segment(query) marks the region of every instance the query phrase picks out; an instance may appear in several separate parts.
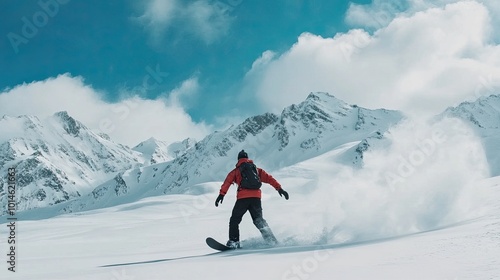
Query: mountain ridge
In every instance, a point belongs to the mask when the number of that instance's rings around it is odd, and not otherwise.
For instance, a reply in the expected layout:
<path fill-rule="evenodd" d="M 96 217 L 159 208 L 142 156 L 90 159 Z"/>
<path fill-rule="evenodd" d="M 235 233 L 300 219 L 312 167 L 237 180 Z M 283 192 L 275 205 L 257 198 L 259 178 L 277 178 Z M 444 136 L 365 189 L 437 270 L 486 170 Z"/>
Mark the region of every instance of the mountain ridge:
<path fill-rule="evenodd" d="M 17 175 L 17 196 L 19 197 L 18 206 L 19 211 L 58 204 L 89 193 L 95 185 L 107 180 L 113 173 L 135 167 L 139 162 L 139 156 L 123 145 L 115 143 L 94 133 L 84 125 L 70 116 L 66 111 L 56 113 L 42 121 L 38 117 L 24 115 L 16 117 L 3 116 L 0 120 L 0 129 L 3 133 L 0 143 L 0 170 L 4 173 L 7 167 L 15 166 Z M 5 202 L 6 198 L 4 190 L 5 178 L 0 178 L 0 201 Z"/>
<path fill-rule="evenodd" d="M 169 161 L 140 166 L 119 172 L 114 177 L 94 188 L 91 193 L 64 203 L 57 207 L 59 212 L 75 212 L 105 207 L 133 201 L 146 197 L 159 195 L 203 191 L 191 189 L 191 186 L 206 182 L 221 181 L 230 170 L 234 168 L 238 151 L 244 148 L 259 166 L 272 172 L 279 169 L 319 155 L 347 142 L 360 142 L 369 137 L 382 135 L 389 127 L 404 117 L 400 112 L 382 109 L 371 110 L 348 104 L 327 93 L 311 93 L 303 102 L 285 108 L 280 115 L 267 113 L 247 118 L 240 124 L 231 126 L 223 131 L 215 131 L 184 151 L 177 157 Z M 362 157 L 363 150 L 358 148 L 350 157 Z"/>
<path fill-rule="evenodd" d="M 14 136 L 0 144 L 0 170 L 8 164 L 14 164 L 24 176 L 20 176 L 20 211 L 49 207 L 53 207 L 57 213 L 75 212 L 105 207 L 133 201 L 146 197 L 159 195 L 203 191 L 190 188 L 195 185 L 207 182 L 221 181 L 234 166 L 238 150 L 245 149 L 257 165 L 272 172 L 325 153 L 348 142 L 352 144 L 337 159 L 358 169 L 363 167 L 363 154 L 374 145 L 383 145 L 384 133 L 405 117 L 401 112 L 383 109 L 372 110 L 349 104 L 327 93 L 318 92 L 309 94 L 303 102 L 286 107 L 280 114 L 266 113 L 250 117 L 222 131 L 215 131 L 199 141 L 188 139 L 170 144 L 151 138 L 131 149 L 113 142 L 106 136 L 97 135 L 65 112 L 58 112 L 45 122 L 34 116 L 4 117 L 0 120 L 0 128 Z M 493 171 L 500 171 L 500 153 L 496 144 L 500 139 L 500 97 L 494 95 L 448 108 L 439 116 L 459 118 L 471 124 L 481 136 L 489 156 L 489 162 Z M 80 168 L 80 173 L 59 166 L 76 163 Z M 3 198 L 5 182 L 0 180 L 0 202 Z M 100 181 L 89 179 L 95 171 L 101 175 Z M 89 150 L 96 152 L 95 157 L 89 157 Z M 36 187 L 25 189 L 34 182 Z"/>

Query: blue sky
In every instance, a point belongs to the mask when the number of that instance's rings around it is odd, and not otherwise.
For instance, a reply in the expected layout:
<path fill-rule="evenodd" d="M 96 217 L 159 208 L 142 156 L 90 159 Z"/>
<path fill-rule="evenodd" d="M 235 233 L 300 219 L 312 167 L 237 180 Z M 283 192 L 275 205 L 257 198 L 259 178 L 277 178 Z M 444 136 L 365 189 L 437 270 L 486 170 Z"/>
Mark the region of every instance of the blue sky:
<path fill-rule="evenodd" d="M 210 4 L 217 4 L 225 20 L 211 36 L 205 38 L 193 31 L 186 27 L 192 19 L 188 17 L 175 19 L 161 30 L 162 35 L 156 36 L 153 24 L 161 25 L 141 18 L 145 15 L 146 6 L 135 1 L 63 1 L 59 2 L 42 0 L 50 10 L 58 10 L 53 17 L 49 17 L 47 24 L 39 27 L 36 35 L 25 44 L 5 36 L 2 42 L 2 60 L 7 68 L 0 77 L 0 88 L 12 87 L 21 83 L 42 80 L 65 73 L 83 77 L 86 83 L 103 92 L 106 100 L 114 101 L 120 97 L 120 91 L 142 85 L 144 76 L 148 74 L 146 67 L 160 70 L 162 79 L 155 87 L 139 93 L 142 98 L 155 99 L 162 93 L 170 91 L 188 78 L 196 76 L 202 90 L 196 99 L 188 100 L 188 111 L 195 121 L 205 120 L 211 122 L 222 107 L 232 106 L 233 103 L 219 97 L 233 94 L 238 91 L 239 83 L 254 61 L 266 50 L 283 51 L 292 46 L 303 31 L 329 37 L 346 30 L 344 16 L 350 1 L 309 1 L 305 0 L 255 1 L 242 0 L 222 1 L 206 1 Z M 44 8 L 35 1 L 2 1 L 1 14 L 2 21 L 1 34 L 7 35 L 12 32 L 22 36 L 23 16 L 34 24 L 33 16 Z M 180 5 L 191 5 L 197 1 L 179 1 Z M 43 23 L 43 15 L 37 21 Z M 49 4 L 57 3 L 57 8 Z"/>
<path fill-rule="evenodd" d="M 133 145 L 152 136 L 170 142 L 192 137 L 199 139 L 211 131 L 235 124 L 249 116 L 269 111 L 279 113 L 285 106 L 302 101 L 311 91 L 326 91 L 349 103 L 366 107 L 396 109 L 415 114 L 436 114 L 449 106 L 495 92 L 500 84 L 499 33 L 495 27 L 500 24 L 500 4 L 495 0 L 278 0 L 274 1 L 248 0 L 165 0 L 123 1 L 35 0 L 17 1 L 0 1 L 1 33 L 0 115 L 32 114 L 42 117 L 64 109 L 91 128 L 107 133 L 120 142 Z"/>

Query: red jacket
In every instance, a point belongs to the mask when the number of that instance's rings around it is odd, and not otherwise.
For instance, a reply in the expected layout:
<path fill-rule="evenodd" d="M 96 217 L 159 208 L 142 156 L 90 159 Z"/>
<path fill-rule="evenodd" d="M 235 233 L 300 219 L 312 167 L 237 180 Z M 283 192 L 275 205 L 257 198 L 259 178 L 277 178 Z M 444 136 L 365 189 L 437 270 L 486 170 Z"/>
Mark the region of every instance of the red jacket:
<path fill-rule="evenodd" d="M 227 176 L 223 184 L 222 185 L 219 193 L 222 195 L 225 195 L 232 184 L 234 183 L 238 184 L 237 199 L 250 198 L 252 197 L 261 198 L 261 189 L 245 189 L 239 187 L 242 179 L 241 174 L 238 167 L 244 162 L 248 162 L 253 163 L 253 161 L 246 158 L 241 158 L 238 162 L 235 169 L 232 170 Z M 257 167 L 258 174 L 260 179 L 263 183 L 267 183 L 273 186 L 277 190 L 281 190 L 281 185 L 269 174 L 262 169 Z"/>

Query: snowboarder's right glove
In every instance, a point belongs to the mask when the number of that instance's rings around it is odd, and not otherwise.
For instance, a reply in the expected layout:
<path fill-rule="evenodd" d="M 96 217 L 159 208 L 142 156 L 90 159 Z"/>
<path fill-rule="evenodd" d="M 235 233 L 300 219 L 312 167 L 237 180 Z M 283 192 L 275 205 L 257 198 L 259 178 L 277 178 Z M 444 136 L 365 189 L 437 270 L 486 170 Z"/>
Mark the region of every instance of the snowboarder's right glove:
<path fill-rule="evenodd" d="M 218 207 L 219 202 L 220 203 L 222 204 L 224 197 L 224 195 L 220 194 L 217 198 L 215 202 L 215 206 Z"/>
<path fill-rule="evenodd" d="M 278 192 L 280 195 L 280 196 L 284 196 L 287 201 L 289 198 L 289 196 L 287 192 L 282 189 L 279 189 Z"/>

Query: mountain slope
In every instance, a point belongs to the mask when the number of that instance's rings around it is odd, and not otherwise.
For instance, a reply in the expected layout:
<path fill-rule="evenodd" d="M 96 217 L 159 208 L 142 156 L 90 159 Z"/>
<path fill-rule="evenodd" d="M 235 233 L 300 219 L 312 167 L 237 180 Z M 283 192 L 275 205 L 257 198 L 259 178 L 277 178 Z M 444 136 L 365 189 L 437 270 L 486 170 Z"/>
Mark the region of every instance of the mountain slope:
<path fill-rule="evenodd" d="M 105 136 L 99 136 L 64 112 L 60 112 L 47 119 L 41 120 L 32 116 L 24 116 L 14 117 L 4 116 L 0 121 L 0 130 L 2 134 L 0 141 L 0 170 L 6 175 L 6 169 L 12 167 L 16 169 L 17 177 L 17 183 L 18 211 L 49 206 L 63 202 L 89 193 L 98 184 L 113 177 L 117 172 L 135 167 L 139 164 L 140 155 L 126 147 L 115 143 Z M 0 178 L 0 201 L 3 205 L 6 200 L 5 191 L 5 178 Z"/>
<path fill-rule="evenodd" d="M 176 142 L 169 144 L 163 141 L 158 140 L 154 138 L 151 138 L 147 140 L 142 142 L 132 149 L 141 153 L 145 159 L 145 165 L 150 165 L 168 161 L 172 160 L 181 155 L 187 150 L 195 145 L 196 141 L 192 138 L 188 138 L 182 141 Z"/>
<path fill-rule="evenodd" d="M 234 168 L 237 152 L 244 148 L 257 165 L 271 171 L 320 155 L 340 145 L 350 142 L 359 142 L 370 136 L 379 136 L 403 117 L 400 112 L 381 109 L 371 110 L 348 104 L 326 93 L 311 93 L 304 102 L 284 109 L 280 116 L 269 113 L 249 118 L 239 125 L 231 127 L 221 132 L 215 132 L 209 135 L 183 154 L 172 161 L 128 170 L 119 174 L 114 179 L 100 185 L 89 195 L 65 205 L 63 212 L 71 212 L 97 208 L 129 202 L 148 196 L 164 194 L 204 192 L 203 190 L 195 189 L 191 186 L 204 182 L 218 181 L 224 178 L 229 171 Z M 358 156 L 363 151 L 358 151 Z"/>

